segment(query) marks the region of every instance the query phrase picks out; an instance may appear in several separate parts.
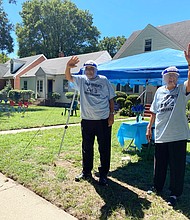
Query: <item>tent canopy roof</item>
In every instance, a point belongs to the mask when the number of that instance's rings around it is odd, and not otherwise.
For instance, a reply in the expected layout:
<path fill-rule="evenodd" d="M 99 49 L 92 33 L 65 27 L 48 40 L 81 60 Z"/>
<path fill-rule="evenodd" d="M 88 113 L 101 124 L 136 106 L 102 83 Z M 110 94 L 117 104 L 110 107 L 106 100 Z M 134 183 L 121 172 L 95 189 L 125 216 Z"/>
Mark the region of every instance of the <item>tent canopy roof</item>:
<path fill-rule="evenodd" d="M 162 79 L 161 72 L 166 68 L 170 66 L 176 66 L 179 70 L 180 76 L 179 81 L 183 81 L 187 79 L 187 73 L 188 69 L 187 62 L 184 55 L 183 51 L 168 48 L 166 49 L 160 50 L 131 56 L 107 62 L 98 66 L 98 74 L 105 75 L 112 83 L 117 84 L 117 83 L 124 84 L 129 84 L 132 86 L 135 84 L 140 85 L 144 85 L 148 82 L 149 84 L 156 85 L 162 85 Z"/>

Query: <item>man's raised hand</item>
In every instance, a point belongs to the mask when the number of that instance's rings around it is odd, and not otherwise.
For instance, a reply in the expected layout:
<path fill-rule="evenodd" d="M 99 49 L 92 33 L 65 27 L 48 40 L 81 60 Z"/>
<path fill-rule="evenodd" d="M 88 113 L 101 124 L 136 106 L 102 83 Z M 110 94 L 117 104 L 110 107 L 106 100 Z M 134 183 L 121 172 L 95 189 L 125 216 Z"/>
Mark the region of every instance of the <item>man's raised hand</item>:
<path fill-rule="evenodd" d="M 79 58 L 76 56 L 72 56 L 70 60 L 68 61 L 67 66 L 67 67 L 72 68 L 77 67 L 77 63 L 79 63 Z"/>
<path fill-rule="evenodd" d="M 189 66 L 190 64 L 190 44 L 189 42 L 188 47 L 186 51 L 184 51 L 185 57 L 188 63 Z"/>

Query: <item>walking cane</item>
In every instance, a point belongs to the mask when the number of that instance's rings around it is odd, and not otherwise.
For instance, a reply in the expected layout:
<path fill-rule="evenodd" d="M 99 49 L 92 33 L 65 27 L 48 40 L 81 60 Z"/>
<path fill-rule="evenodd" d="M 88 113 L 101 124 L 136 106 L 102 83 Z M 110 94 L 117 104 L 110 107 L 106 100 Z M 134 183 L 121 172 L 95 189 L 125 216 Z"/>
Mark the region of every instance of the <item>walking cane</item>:
<path fill-rule="evenodd" d="M 62 148 L 64 139 L 66 132 L 66 131 L 68 127 L 70 117 L 73 105 L 77 91 L 76 89 L 74 92 L 73 98 L 69 109 L 69 112 L 65 127 L 64 126 L 64 131 L 61 142 L 59 149 L 58 155 L 59 157 Z"/>

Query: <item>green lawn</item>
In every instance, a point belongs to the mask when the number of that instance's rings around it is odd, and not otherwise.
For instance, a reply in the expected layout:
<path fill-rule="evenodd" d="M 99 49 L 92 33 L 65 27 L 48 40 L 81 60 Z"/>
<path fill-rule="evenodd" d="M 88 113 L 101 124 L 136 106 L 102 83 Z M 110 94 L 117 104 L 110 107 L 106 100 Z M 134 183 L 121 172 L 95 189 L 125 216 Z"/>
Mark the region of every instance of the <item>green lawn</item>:
<path fill-rule="evenodd" d="M 37 106 L 31 105 L 25 110 L 27 111 L 23 112 L 17 112 L 19 111 L 12 112 L 6 113 L 8 112 L 1 112 L 0 110 L 0 131 L 7 130 L 17 129 L 28 128 L 38 127 L 55 125 L 59 125 L 66 124 L 66 123 L 68 119 L 68 113 L 67 111 L 65 115 L 65 109 L 61 107 L 60 108 L 56 107 Z M 81 111 L 77 110 L 77 115 L 70 116 L 69 121 L 69 123 L 77 123 L 81 121 L 80 116 L 80 112 Z M 127 117 L 122 117 L 117 115 L 116 118 L 125 118 Z"/>
<path fill-rule="evenodd" d="M 112 152 L 111 167 L 109 175 L 109 187 L 102 187 L 97 184 L 98 179 L 96 176 L 99 163 L 99 155 L 97 149 L 97 143 L 95 143 L 95 149 L 94 168 L 93 172 L 94 180 L 90 182 L 83 181 L 79 183 L 74 181 L 74 177 L 81 172 L 81 140 L 80 125 L 75 126 L 71 126 L 67 129 L 60 155 L 58 156 L 59 149 L 64 130 L 59 128 L 48 130 L 41 130 L 14 134 L 0 135 L 0 171 L 10 177 L 32 190 L 79 219 L 90 219 L 94 220 L 101 219 L 149 219 L 153 220 L 162 219 L 190 219 L 190 205 L 189 201 L 190 197 L 190 166 L 187 165 L 184 189 L 184 193 L 175 210 L 168 206 L 165 200 L 168 194 L 167 188 L 168 182 L 165 187 L 163 198 L 156 195 L 147 195 L 146 192 L 152 183 L 153 163 L 153 150 L 149 160 L 146 159 L 146 147 L 140 152 L 133 150 L 124 153 L 117 140 L 116 134 L 121 122 L 115 121 L 112 132 Z M 35 107 L 31 107 L 22 118 L 17 112 L 12 116 L 0 115 L 1 130 L 29 127 L 58 124 L 63 124 L 67 121 L 67 116 L 61 116 L 63 109 L 59 108 Z M 80 122 L 79 116 L 71 116 L 69 122 Z M 122 159 L 130 155 L 131 161 L 126 161 Z"/>
<path fill-rule="evenodd" d="M 25 113 L 21 112 L 14 112 L 8 113 L 4 112 L 0 112 L 0 121 L 1 127 L 0 125 L 0 130 L 7 130 L 36 127 L 65 124 L 67 120 L 68 115 L 68 111 L 64 117 L 65 112 L 64 108 L 51 107 L 37 106 L 31 106 L 30 104 L 29 108 L 26 109 Z M 80 121 L 80 113 L 81 112 L 77 111 L 78 115 L 78 117 L 74 115 L 74 116 L 70 117 L 69 123 L 75 123 Z"/>

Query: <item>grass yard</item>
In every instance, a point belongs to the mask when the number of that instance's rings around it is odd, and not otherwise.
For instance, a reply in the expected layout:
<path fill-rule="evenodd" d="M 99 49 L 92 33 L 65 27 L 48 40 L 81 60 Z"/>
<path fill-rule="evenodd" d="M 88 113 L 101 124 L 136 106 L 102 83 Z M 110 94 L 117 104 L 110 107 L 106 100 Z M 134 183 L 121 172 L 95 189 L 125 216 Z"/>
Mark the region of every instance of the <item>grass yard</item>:
<path fill-rule="evenodd" d="M 34 106 L 30 105 L 26 110 L 25 113 L 21 112 L 13 112 L 9 113 L 5 112 L 0 112 L 0 130 L 9 130 L 16 129 L 29 128 L 45 126 L 65 124 L 67 120 L 68 114 L 64 115 L 65 111 L 64 108 L 40 106 Z M 71 123 L 75 123 L 80 121 L 80 111 L 77 111 L 78 116 L 71 116 L 69 122 Z"/>
<path fill-rule="evenodd" d="M 153 163 L 153 151 L 149 160 L 146 159 L 146 147 L 140 152 L 134 150 L 127 152 L 123 152 L 117 140 L 116 134 L 121 122 L 115 121 L 112 132 L 112 152 L 111 167 L 109 175 L 109 187 L 102 187 L 97 184 L 97 173 L 99 162 L 99 155 L 97 149 L 97 143 L 95 143 L 95 147 L 94 168 L 93 172 L 94 180 L 91 182 L 83 181 L 78 183 L 74 181 L 75 176 L 81 172 L 81 140 L 80 125 L 69 126 L 66 133 L 60 155 L 58 156 L 59 149 L 64 129 L 40 130 L 36 131 L 13 134 L 0 135 L 0 171 L 10 177 L 27 187 L 79 219 L 95 220 L 138 219 L 162 220 L 165 219 L 190 219 L 190 166 L 187 165 L 184 189 L 184 193 L 175 209 L 168 206 L 165 200 L 168 194 L 167 188 L 168 182 L 165 187 L 163 198 L 156 195 L 147 195 L 146 191 L 152 185 Z M 58 124 L 64 124 L 68 116 L 61 116 L 62 108 L 52 108 L 45 110 L 48 107 L 31 107 L 31 111 L 28 110 L 23 118 L 17 113 L 10 117 L 0 115 L 1 130 L 14 129 L 19 127 L 23 129 L 26 125 L 29 127 Z M 72 123 L 81 121 L 79 117 L 73 116 L 69 120 Z M 131 161 L 122 159 L 130 155 Z M 190 146 L 188 146 L 188 153 L 190 150 Z"/>
<path fill-rule="evenodd" d="M 68 111 L 65 116 L 65 109 L 61 107 L 55 107 L 39 106 L 31 105 L 26 109 L 25 113 L 21 112 L 13 112 L 9 113 L 0 111 L 0 131 L 9 130 L 28 128 L 31 128 L 44 126 L 59 125 L 66 124 L 68 117 Z M 77 110 L 77 115 L 74 115 L 69 118 L 69 123 L 77 123 L 81 121 L 80 116 L 80 112 L 81 111 Z M 121 118 L 127 118 L 122 116 L 116 116 L 116 120 L 118 117 Z"/>

